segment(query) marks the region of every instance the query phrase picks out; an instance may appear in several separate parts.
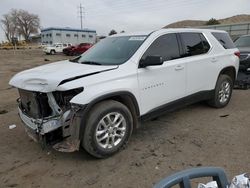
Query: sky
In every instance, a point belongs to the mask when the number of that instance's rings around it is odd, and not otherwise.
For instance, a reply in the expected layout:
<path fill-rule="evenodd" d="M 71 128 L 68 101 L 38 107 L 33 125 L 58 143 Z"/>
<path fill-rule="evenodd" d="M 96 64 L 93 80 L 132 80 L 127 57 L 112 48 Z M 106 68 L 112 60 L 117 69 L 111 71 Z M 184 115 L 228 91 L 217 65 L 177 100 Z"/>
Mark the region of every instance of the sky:
<path fill-rule="evenodd" d="M 52 27 L 65 27 L 80 28 L 80 23 L 79 8 L 80 2 L 84 7 L 84 12 L 83 27 L 96 30 L 98 35 L 107 35 L 112 28 L 119 32 L 123 30 L 127 32 L 156 30 L 163 27 L 173 22 L 189 19 L 202 20 L 207 20 L 211 18 L 221 19 L 239 14 L 250 14 L 250 0 L 0 0 L 0 16 L 7 13 L 12 9 L 21 9 L 29 11 L 31 13 L 38 14 L 41 20 L 41 28 Z M 0 41 L 4 40 L 4 33 L 0 27 Z"/>

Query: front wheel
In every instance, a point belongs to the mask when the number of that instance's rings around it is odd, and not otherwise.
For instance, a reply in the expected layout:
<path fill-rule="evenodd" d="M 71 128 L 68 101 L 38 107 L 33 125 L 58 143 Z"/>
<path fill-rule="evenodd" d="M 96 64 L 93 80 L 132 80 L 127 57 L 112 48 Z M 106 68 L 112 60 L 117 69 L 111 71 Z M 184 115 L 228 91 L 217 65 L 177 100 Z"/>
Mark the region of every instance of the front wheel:
<path fill-rule="evenodd" d="M 131 113 L 127 107 L 121 103 L 113 100 L 109 100 L 100 103 L 94 106 L 92 110 L 90 111 L 89 116 L 86 123 L 86 127 L 84 132 L 84 136 L 82 141 L 82 145 L 87 152 L 94 156 L 98 158 L 104 158 L 113 155 L 121 149 L 127 144 L 132 132 L 133 128 L 133 121 Z"/>
<path fill-rule="evenodd" d="M 55 50 L 51 50 L 50 53 L 52 55 L 56 54 L 55 53 Z"/>
<path fill-rule="evenodd" d="M 215 89 L 213 96 L 208 102 L 208 104 L 216 108 L 222 108 L 226 106 L 229 102 L 231 98 L 233 86 L 233 81 L 231 77 L 227 75 L 220 75 L 217 81 Z"/>

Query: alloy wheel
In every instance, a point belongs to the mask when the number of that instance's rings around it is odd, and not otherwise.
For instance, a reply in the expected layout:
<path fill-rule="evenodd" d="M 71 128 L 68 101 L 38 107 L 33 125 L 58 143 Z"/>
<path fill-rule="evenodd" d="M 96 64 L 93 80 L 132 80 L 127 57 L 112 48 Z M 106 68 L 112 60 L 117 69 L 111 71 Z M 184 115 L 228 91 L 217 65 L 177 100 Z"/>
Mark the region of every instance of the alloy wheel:
<path fill-rule="evenodd" d="M 99 146 L 104 149 L 111 149 L 118 145 L 122 140 L 124 138 L 127 127 L 126 121 L 124 117 L 121 113 L 117 112 L 111 112 L 113 113 L 109 113 L 102 118 L 99 122 L 97 126 L 95 134 L 96 140 Z"/>
<path fill-rule="evenodd" d="M 230 96 L 231 91 L 231 87 L 229 82 L 227 81 L 223 81 L 225 82 L 222 82 L 219 92 L 219 99 L 220 103 L 224 103 L 228 101 Z"/>

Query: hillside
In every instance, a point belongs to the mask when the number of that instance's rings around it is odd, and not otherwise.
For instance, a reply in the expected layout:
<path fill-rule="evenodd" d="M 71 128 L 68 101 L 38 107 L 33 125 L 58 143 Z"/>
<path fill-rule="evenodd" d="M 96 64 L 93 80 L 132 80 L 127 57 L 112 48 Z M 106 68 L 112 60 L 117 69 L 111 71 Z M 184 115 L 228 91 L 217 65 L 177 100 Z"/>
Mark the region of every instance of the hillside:
<path fill-rule="evenodd" d="M 171 28 L 188 27 L 194 27 L 201 26 L 205 25 L 208 20 L 183 20 L 178 22 L 172 23 L 164 27 L 165 28 Z M 250 22 L 250 15 L 249 15 L 241 14 L 243 15 L 238 15 L 222 19 L 217 20 L 222 24 L 240 23 L 245 22 Z"/>

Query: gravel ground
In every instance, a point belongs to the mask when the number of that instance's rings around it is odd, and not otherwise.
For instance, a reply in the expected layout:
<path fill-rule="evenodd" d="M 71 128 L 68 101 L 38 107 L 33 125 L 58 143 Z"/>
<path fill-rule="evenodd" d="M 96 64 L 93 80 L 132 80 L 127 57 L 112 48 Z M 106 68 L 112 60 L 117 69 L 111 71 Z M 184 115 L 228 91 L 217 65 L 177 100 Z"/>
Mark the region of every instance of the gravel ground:
<path fill-rule="evenodd" d="M 47 56 L 43 54 L 41 50 L 22 50 L 15 52 L 1 50 L 0 55 L 0 133 L 1 137 L 0 142 L 0 187 L 85 187 L 96 188 L 107 187 L 144 188 L 151 187 L 157 182 L 163 178 L 175 172 L 185 169 L 200 166 L 219 166 L 224 168 L 230 178 L 234 175 L 244 172 L 250 172 L 250 150 L 249 146 L 250 140 L 250 125 L 249 121 L 250 111 L 250 90 L 234 90 L 231 102 L 225 109 L 214 109 L 209 107 L 203 103 L 195 104 L 145 123 L 143 123 L 141 128 L 134 133 L 127 148 L 116 155 L 107 159 L 101 160 L 95 159 L 87 154 L 84 150 L 73 153 L 59 153 L 51 149 L 44 150 L 36 143 L 30 140 L 25 133 L 17 113 L 16 97 L 18 97 L 16 89 L 10 87 L 8 84 L 9 79 L 16 73 L 22 70 L 54 61 L 69 58 L 62 55 Z M 18 125 L 15 129 L 8 129 L 11 124 Z M 44 61 L 45 58 L 51 61 Z"/>

